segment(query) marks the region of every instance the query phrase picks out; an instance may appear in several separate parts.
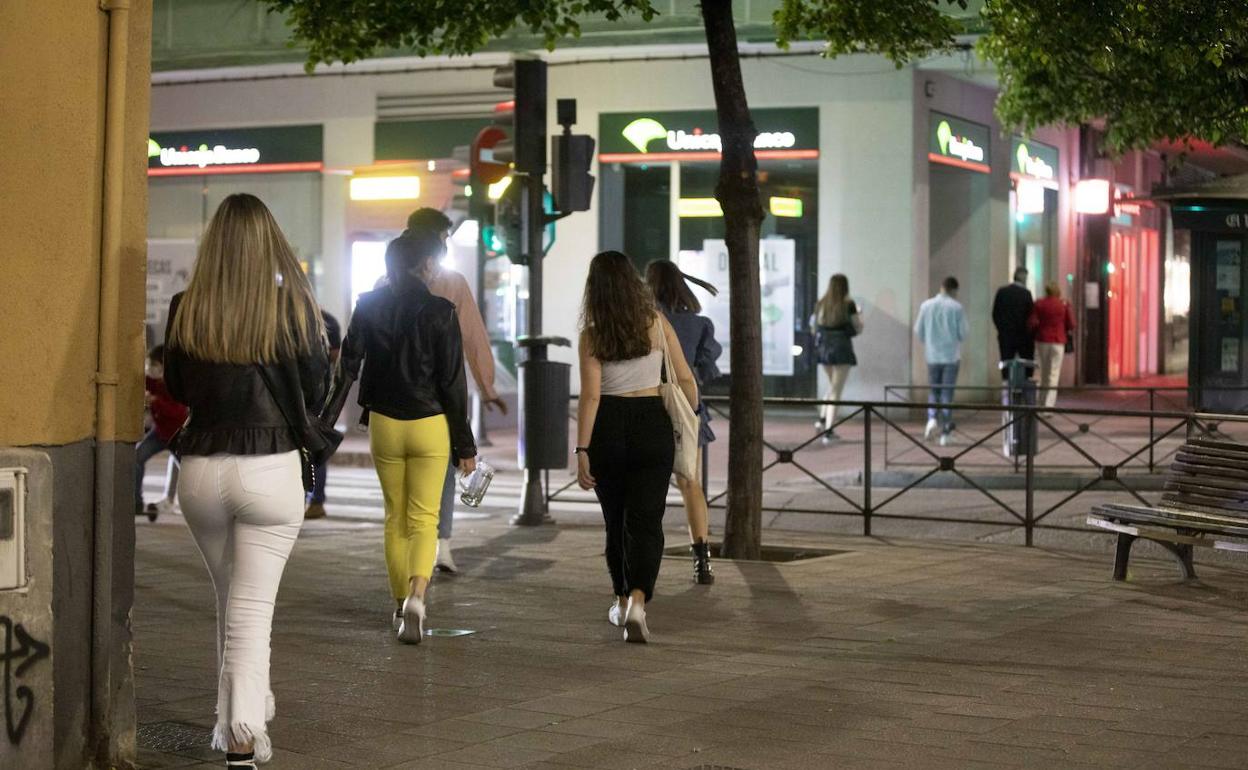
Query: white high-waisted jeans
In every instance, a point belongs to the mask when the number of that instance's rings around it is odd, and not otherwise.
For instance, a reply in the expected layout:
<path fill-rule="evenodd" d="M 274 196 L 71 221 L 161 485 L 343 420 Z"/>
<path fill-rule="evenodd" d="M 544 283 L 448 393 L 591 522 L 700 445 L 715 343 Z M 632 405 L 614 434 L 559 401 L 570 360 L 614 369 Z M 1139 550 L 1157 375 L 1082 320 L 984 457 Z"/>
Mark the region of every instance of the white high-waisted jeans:
<path fill-rule="evenodd" d="M 257 759 L 265 762 L 272 755 L 266 722 L 274 716 L 274 704 L 270 686 L 270 638 L 275 601 L 282 574 L 302 524 L 304 505 L 299 453 L 294 451 L 283 454 L 187 456 L 183 458 L 178 490 L 181 509 L 210 574 L 217 600 L 217 659 L 219 672 L 217 718 L 211 746 L 219 750 L 252 742 Z"/>

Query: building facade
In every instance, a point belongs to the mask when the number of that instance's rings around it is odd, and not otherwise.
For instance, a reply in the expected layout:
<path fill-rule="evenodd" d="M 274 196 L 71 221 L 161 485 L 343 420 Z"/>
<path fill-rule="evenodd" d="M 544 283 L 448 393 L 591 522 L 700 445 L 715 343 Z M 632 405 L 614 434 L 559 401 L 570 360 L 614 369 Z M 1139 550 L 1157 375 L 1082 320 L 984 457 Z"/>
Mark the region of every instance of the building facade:
<path fill-rule="evenodd" d="M 1074 355 L 1066 357 L 1062 384 L 1128 383 L 1159 376 L 1186 376 L 1187 269 L 1163 208 L 1144 200 L 1174 165 L 1163 150 L 1132 153 L 1112 162 L 1098 156 L 1095 133 L 1080 128 L 1045 128 L 1025 137 L 1004 130 L 993 114 L 994 78 L 973 56 L 934 57 L 903 69 L 870 55 L 824 60 L 812 46 L 782 52 L 767 43 L 745 43 L 742 67 L 759 137 L 756 143 L 766 216 L 762 230 L 765 389 L 771 395 L 814 396 L 823 393 L 822 375 L 813 359 L 809 318 L 832 273 L 845 273 L 866 324 L 846 399 L 880 399 L 887 385 L 918 389 L 926 382 L 922 351 L 910 332 L 918 306 L 948 274 L 958 278 L 971 329 L 959 383 L 982 387 L 1000 382 L 991 309 L 994 293 L 1023 265 L 1034 295 L 1055 282 L 1079 319 Z M 453 148 L 471 143 L 505 93 L 492 87 L 492 71 L 513 54 L 491 50 L 471 57 L 415 59 L 393 56 L 307 74 L 295 63 L 173 69 L 156 74 L 153 90 L 151 168 L 153 253 L 188 254 L 217 201 L 230 191 L 247 189 L 268 200 L 308 268 L 324 306 L 340 318 L 348 315 L 354 298 L 380 276 L 385 242 L 401 232 L 406 213 L 419 206 L 451 209 L 463 182 L 464 165 Z M 555 98 L 578 100 L 578 130 L 597 139 L 596 187 L 592 210 L 558 221 L 547 256 L 543 328 L 548 333 L 575 339 L 581 289 L 590 257 L 600 249 L 622 249 L 641 266 L 653 259 L 669 259 L 724 289 L 718 298 L 701 297 L 727 350 L 727 301 L 722 216 L 712 197 L 719 155 L 708 62 L 677 14 L 674 28 L 659 28 L 648 45 L 601 36 L 549 54 L 549 127 L 555 128 Z M 525 327 L 526 270 L 498 257 L 478 263 L 475 223 L 453 237 L 449 262 L 476 280 L 500 361 L 514 363 L 510 341 Z M 1082 179 L 1106 179 L 1115 199 L 1104 214 L 1079 214 L 1074 194 Z M 254 160 L 206 156 L 191 164 L 195 147 L 216 148 L 216 136 L 227 150 L 258 150 Z M 155 323 L 177 281 L 153 289 L 149 319 Z M 165 145 L 188 150 L 174 170 L 163 166 Z M 575 363 L 574 351 L 556 349 L 552 355 Z M 745 29 L 762 28 L 752 16 L 738 21 Z M 710 390 L 725 391 L 731 372 Z"/>

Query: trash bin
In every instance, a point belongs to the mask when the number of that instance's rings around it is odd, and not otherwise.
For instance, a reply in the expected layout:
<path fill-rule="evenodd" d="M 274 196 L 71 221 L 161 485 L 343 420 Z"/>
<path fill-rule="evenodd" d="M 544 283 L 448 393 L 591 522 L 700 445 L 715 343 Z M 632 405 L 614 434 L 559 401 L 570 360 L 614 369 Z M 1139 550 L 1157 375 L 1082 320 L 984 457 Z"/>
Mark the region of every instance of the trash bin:
<path fill-rule="evenodd" d="M 538 337 L 518 340 L 518 346 L 529 349 L 529 359 L 518 363 L 518 400 L 520 405 L 518 447 L 518 463 L 521 468 L 534 470 L 563 469 L 568 468 L 569 456 L 568 438 L 571 364 L 547 360 L 545 354 L 547 345 L 568 345 L 566 338 Z"/>
<path fill-rule="evenodd" d="M 1037 402 L 1037 390 L 1036 383 L 1030 379 L 1030 372 L 1037 366 L 1034 361 L 1017 357 L 1000 363 L 1000 367 L 1007 375 L 1003 401 L 1004 406 L 1024 405 L 1035 406 Z M 1007 457 L 1014 458 L 1036 453 L 1037 437 L 1032 429 L 1033 423 L 1024 419 L 1023 413 L 1015 411 L 1003 411 L 1002 416 L 1002 423 L 1007 426 L 1003 432 L 1003 454 Z"/>

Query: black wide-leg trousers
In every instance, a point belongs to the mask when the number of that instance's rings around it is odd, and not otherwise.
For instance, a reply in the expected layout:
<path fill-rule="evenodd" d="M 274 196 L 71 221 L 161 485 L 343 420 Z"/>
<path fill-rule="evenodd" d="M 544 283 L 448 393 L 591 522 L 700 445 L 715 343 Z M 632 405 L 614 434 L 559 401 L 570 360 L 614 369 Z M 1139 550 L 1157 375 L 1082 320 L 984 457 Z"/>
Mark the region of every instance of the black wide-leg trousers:
<path fill-rule="evenodd" d="M 647 602 L 652 598 L 664 547 L 662 523 L 674 457 L 673 427 L 660 397 L 634 397 L 602 396 L 596 417 L 589 449 L 591 472 L 597 482 L 595 490 L 603 512 L 606 531 L 606 559 L 615 595 L 624 597 L 634 590 L 643 590 Z"/>

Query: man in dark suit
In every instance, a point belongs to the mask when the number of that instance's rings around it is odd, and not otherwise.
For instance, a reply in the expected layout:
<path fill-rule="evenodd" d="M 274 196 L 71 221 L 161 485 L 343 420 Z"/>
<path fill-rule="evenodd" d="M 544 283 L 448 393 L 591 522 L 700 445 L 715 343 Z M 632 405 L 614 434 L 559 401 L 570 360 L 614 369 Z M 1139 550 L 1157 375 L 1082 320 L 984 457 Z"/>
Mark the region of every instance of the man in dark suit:
<path fill-rule="evenodd" d="M 1027 328 L 1033 305 L 1033 296 L 1025 284 L 1029 273 L 1026 268 L 1020 267 L 1015 270 L 1012 283 L 1002 287 L 996 293 L 993 305 L 992 316 L 997 333 L 1001 361 L 1007 361 L 1016 357 L 1033 361 L 1035 352 L 1033 333 Z M 1006 379 L 1008 373 L 1003 369 L 1001 378 Z M 1028 368 L 1028 376 L 1032 371 Z"/>

